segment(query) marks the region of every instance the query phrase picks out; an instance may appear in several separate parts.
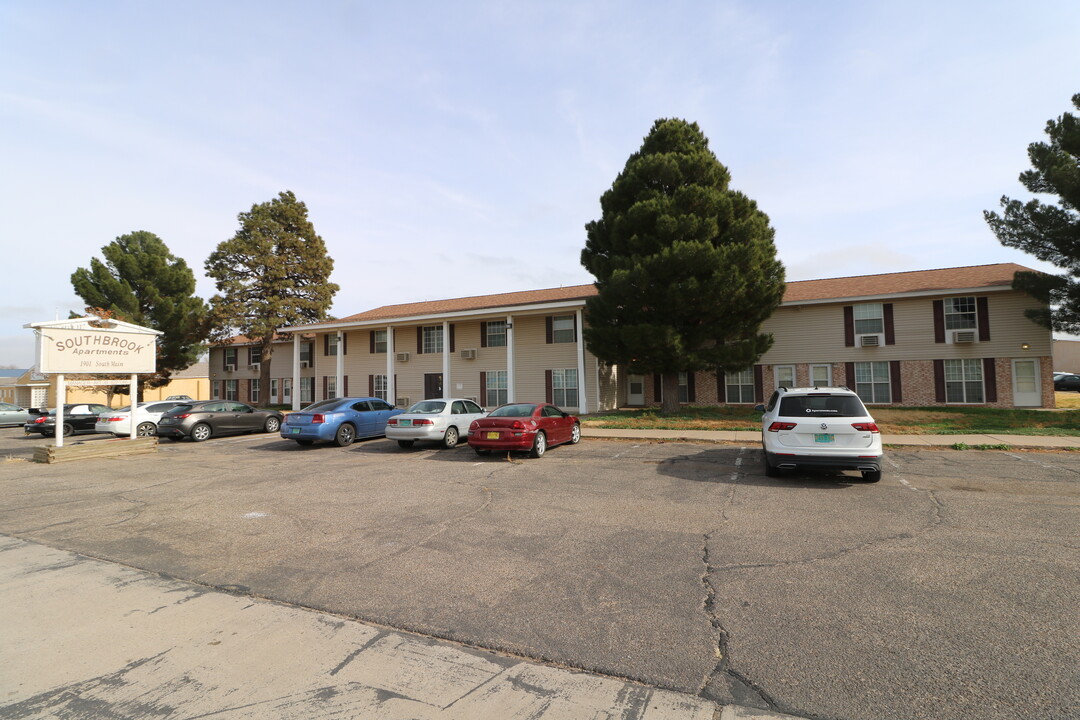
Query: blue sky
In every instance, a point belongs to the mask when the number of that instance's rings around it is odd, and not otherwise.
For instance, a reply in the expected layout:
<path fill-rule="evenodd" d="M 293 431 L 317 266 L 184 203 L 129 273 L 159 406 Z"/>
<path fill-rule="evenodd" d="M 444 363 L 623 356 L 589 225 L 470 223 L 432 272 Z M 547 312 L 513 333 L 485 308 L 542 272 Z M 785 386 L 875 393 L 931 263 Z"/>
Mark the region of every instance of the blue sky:
<path fill-rule="evenodd" d="M 0 230 L 5 268 L 0 299 L 0 365 L 33 363 L 33 334 L 21 325 L 82 309 L 68 278 L 117 236 L 140 229 L 154 232 L 195 270 L 201 297 L 214 294 L 202 265 L 216 245 L 236 233 L 237 214 L 289 188 L 302 200 L 336 264 L 333 278 L 341 287 L 331 312 L 340 317 L 386 304 L 586 283 L 592 279 L 579 263 L 585 224 L 599 216 L 599 199 L 658 117 L 679 117 L 698 122 L 737 188 L 755 199 L 772 220 L 780 256 L 793 280 L 1003 262 L 1053 269 L 999 244 L 981 217 L 1003 194 L 1024 197 L 1016 176 L 1028 167 L 1026 145 L 1044 138 L 1045 122 L 1071 109 L 1069 98 L 1080 90 L 1080 2 L 1055 2 L 688 2 L 273 2 L 0 2 Z"/>

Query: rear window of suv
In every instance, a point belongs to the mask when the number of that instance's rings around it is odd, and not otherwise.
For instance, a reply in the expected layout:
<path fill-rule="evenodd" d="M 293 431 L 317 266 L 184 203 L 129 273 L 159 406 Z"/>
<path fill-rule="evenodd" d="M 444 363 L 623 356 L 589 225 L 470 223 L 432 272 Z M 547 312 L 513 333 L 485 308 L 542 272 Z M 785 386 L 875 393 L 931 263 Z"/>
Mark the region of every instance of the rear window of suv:
<path fill-rule="evenodd" d="M 840 417 L 861 417 L 867 415 L 867 411 L 858 396 L 852 395 L 837 395 L 825 393 L 814 393 L 803 395 L 791 395 L 781 398 L 779 415 L 786 417 L 793 416 L 804 416 L 817 417 L 821 416 Z"/>

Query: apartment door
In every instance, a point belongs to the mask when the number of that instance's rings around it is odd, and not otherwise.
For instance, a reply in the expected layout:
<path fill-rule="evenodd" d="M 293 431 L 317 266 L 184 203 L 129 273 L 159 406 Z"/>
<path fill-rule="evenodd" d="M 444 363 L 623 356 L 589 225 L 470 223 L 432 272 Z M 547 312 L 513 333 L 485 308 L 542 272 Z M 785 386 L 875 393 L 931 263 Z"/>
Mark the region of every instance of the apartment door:
<path fill-rule="evenodd" d="M 1042 396 L 1039 378 L 1039 368 L 1038 361 L 1033 359 L 1014 359 L 1012 365 L 1013 405 L 1019 407 L 1037 407 L 1042 405 Z"/>
<path fill-rule="evenodd" d="M 643 406 L 645 403 L 644 388 L 644 375 L 629 374 L 628 379 L 628 384 L 627 405 L 632 406 Z"/>
<path fill-rule="evenodd" d="M 424 399 L 435 399 L 443 397 L 443 377 L 442 373 L 426 373 L 424 376 Z"/>

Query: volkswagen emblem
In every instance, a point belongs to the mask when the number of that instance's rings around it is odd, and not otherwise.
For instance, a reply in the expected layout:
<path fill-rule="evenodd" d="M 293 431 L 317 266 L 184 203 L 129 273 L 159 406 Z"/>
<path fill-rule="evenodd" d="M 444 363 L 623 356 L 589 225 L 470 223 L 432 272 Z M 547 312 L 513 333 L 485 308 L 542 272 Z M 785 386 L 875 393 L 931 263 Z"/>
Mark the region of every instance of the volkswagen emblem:
<path fill-rule="evenodd" d="M 820 429 L 825 430 L 827 429 L 827 424 L 825 423 L 821 423 L 820 428 Z"/>

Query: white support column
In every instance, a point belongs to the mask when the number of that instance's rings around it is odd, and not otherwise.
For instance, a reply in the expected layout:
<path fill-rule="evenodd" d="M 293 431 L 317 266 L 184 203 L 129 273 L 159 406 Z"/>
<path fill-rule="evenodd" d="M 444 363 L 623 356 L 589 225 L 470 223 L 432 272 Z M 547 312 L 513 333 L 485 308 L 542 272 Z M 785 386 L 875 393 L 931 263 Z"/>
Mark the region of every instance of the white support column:
<path fill-rule="evenodd" d="M 587 387 L 585 381 L 585 372 L 584 353 L 583 330 L 582 324 L 583 320 L 583 314 L 581 309 L 576 310 L 576 320 L 575 324 L 576 330 L 577 356 L 578 396 L 578 414 L 588 414 Z"/>
<path fill-rule="evenodd" d="M 386 331 L 386 351 L 387 355 L 386 366 L 386 376 L 387 402 L 392 405 L 396 406 L 397 390 L 394 377 L 395 361 L 394 355 L 395 351 L 394 346 L 394 330 L 393 326 L 387 326 Z"/>
<path fill-rule="evenodd" d="M 443 397 L 451 397 L 453 393 L 449 392 L 451 386 L 450 365 L 449 322 L 444 320 L 442 329 L 443 343 L 443 360 L 442 375 Z"/>
<path fill-rule="evenodd" d="M 508 315 L 506 318 L 506 361 L 507 383 L 507 403 L 515 402 L 514 342 L 513 316 Z"/>
<path fill-rule="evenodd" d="M 335 397 L 344 397 L 344 344 L 343 331 L 338 330 L 336 334 L 337 339 L 336 374 Z"/>
<path fill-rule="evenodd" d="M 292 393 L 291 402 L 293 411 L 300 411 L 300 333 L 293 332 L 293 354 Z"/>
<path fill-rule="evenodd" d="M 63 373 L 57 374 L 55 425 L 55 447 L 63 447 L 64 442 L 63 427 L 63 417 L 64 405 L 66 401 L 66 392 L 65 377 Z"/>
<path fill-rule="evenodd" d="M 137 396 L 138 392 L 137 375 L 133 373 L 130 378 L 129 395 L 132 398 L 130 416 L 130 438 L 133 439 L 137 437 L 137 426 L 136 413 L 138 405 L 138 400 Z"/>

